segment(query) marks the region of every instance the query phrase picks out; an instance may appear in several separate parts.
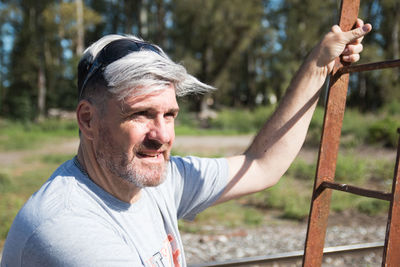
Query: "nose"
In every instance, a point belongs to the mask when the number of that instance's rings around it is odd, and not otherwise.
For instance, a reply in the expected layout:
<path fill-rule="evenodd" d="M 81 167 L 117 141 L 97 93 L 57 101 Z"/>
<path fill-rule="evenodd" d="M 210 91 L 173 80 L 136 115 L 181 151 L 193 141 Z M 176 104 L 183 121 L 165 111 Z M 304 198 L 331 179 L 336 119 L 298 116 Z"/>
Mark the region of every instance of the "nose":
<path fill-rule="evenodd" d="M 166 144 L 171 142 L 174 136 L 174 127 L 175 126 L 171 125 L 171 122 L 167 122 L 164 117 L 159 118 L 158 116 L 158 118 L 154 120 L 149 129 L 148 136 L 149 139 L 152 140 L 157 141 L 162 144 Z"/>

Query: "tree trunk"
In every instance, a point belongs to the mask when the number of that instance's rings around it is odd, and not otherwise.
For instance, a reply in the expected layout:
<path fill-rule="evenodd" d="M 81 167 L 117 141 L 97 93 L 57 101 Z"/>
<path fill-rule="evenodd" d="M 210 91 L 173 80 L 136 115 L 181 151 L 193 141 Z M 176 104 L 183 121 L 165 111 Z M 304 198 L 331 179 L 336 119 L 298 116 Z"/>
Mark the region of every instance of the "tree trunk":
<path fill-rule="evenodd" d="M 38 108 L 39 114 L 38 119 L 39 121 L 44 119 L 45 115 L 46 99 L 46 90 L 47 92 L 46 85 L 46 79 L 45 70 L 43 65 L 43 61 L 45 60 L 41 60 L 40 65 L 38 71 Z"/>
<path fill-rule="evenodd" d="M 393 55 L 394 59 L 399 59 L 400 57 L 400 47 L 399 43 L 400 39 L 400 4 L 396 2 L 395 7 L 395 12 L 393 30 L 392 35 L 392 39 Z M 400 70 L 398 67 L 397 69 L 397 76 L 399 76 L 400 74 Z"/>
<path fill-rule="evenodd" d="M 141 1 L 139 15 L 140 15 L 139 19 L 140 23 L 140 30 L 139 35 L 145 39 L 149 38 L 148 37 L 149 32 L 148 29 L 148 19 L 147 0 L 143 0 L 145 1 Z"/>
<path fill-rule="evenodd" d="M 5 89 L 3 83 L 4 78 L 3 77 L 3 71 L 1 70 L 5 69 L 4 62 L 4 49 L 3 40 L 0 40 L 0 78 L 0 115 L 3 111 L 4 103 Z"/>
<path fill-rule="evenodd" d="M 77 56 L 81 56 L 83 52 L 84 48 L 84 30 L 83 11 L 83 5 L 82 0 L 76 0 L 76 4 L 77 10 L 76 8 L 77 20 L 77 41 L 76 52 Z"/>
<path fill-rule="evenodd" d="M 161 0 L 157 0 L 156 2 L 157 10 L 157 31 L 155 37 L 157 38 L 155 39 L 156 43 L 163 47 L 165 44 L 165 22 L 164 24 L 165 16 L 165 9 L 163 3 L 165 1 Z"/>

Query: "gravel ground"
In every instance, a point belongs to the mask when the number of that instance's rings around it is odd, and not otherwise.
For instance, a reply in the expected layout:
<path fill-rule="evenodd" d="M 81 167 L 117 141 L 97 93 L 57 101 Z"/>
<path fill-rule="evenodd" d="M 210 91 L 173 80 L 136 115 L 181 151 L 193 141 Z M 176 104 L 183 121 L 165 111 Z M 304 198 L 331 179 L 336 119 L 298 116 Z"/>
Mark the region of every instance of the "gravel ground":
<path fill-rule="evenodd" d="M 214 261 L 223 261 L 247 257 L 262 256 L 303 250 L 305 241 L 307 225 L 306 223 L 301 223 L 282 221 L 282 223 L 276 223 L 253 229 L 233 229 L 229 230 L 214 226 L 205 227 L 202 229 L 210 233 L 204 234 L 182 233 L 182 238 L 185 248 L 185 252 L 188 264 L 196 264 Z M 374 242 L 384 242 L 386 227 L 386 221 L 384 217 L 378 218 L 369 218 L 363 215 L 357 215 L 358 218 L 354 219 L 349 216 L 342 217 L 331 222 L 327 229 L 325 247 L 340 246 L 344 245 Z M 382 258 L 381 254 L 373 253 L 359 257 L 349 256 L 339 258 L 324 258 L 323 266 L 380 266 Z M 300 262 L 292 266 L 301 266 Z"/>

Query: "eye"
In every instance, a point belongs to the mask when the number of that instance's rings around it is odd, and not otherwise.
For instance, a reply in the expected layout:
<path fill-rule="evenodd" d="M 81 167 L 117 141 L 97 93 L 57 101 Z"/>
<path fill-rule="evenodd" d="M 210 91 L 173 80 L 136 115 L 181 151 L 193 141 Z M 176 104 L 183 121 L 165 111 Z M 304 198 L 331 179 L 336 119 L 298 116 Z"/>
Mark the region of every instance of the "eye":
<path fill-rule="evenodd" d="M 178 113 L 174 111 L 170 112 L 165 113 L 164 117 L 168 118 L 172 118 L 172 119 L 176 118 Z"/>
<path fill-rule="evenodd" d="M 128 117 L 131 119 L 136 119 L 146 117 L 150 116 L 148 115 L 150 114 L 146 111 L 137 111 L 139 112 L 135 112 Z"/>

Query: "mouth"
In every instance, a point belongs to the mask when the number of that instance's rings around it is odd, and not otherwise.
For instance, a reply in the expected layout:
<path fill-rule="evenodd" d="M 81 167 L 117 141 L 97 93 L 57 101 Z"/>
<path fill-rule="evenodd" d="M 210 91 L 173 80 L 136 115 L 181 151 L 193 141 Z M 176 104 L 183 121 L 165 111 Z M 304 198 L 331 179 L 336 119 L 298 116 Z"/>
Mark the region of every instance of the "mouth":
<path fill-rule="evenodd" d="M 153 160 L 161 159 L 159 160 L 164 159 L 164 151 L 155 152 L 145 151 L 140 151 L 136 153 L 136 154 L 138 158 L 147 159 L 155 159 Z"/>

